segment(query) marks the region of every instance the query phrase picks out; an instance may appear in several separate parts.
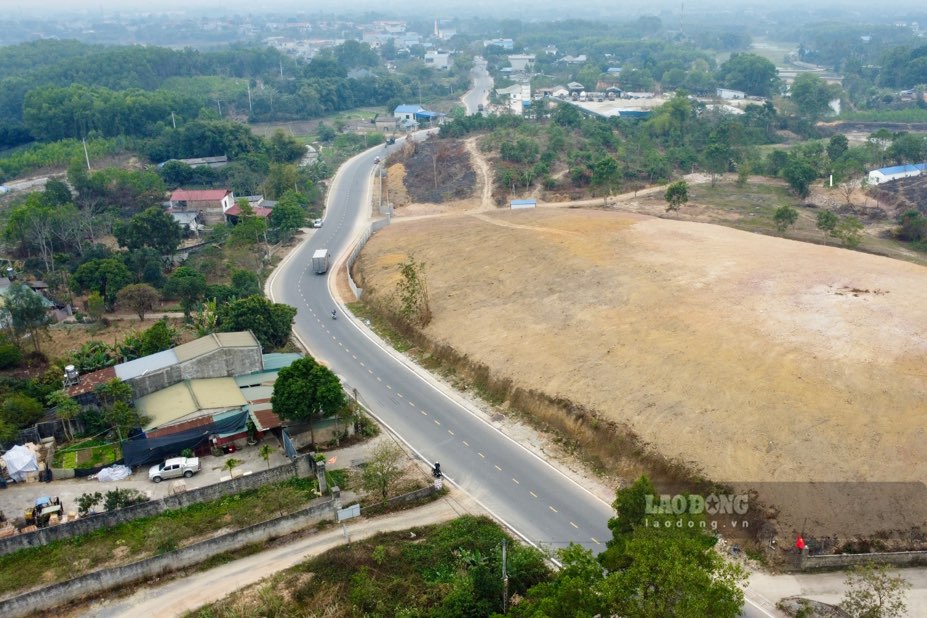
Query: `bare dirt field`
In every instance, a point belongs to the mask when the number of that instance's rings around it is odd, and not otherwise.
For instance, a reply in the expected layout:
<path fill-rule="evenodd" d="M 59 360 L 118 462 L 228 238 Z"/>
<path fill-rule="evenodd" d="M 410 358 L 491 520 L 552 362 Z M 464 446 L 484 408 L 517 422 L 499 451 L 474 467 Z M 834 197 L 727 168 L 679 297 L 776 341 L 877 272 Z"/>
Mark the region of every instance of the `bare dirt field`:
<path fill-rule="evenodd" d="M 458 215 L 396 223 L 371 238 L 359 262 L 368 293 L 387 295 L 394 289 L 395 266 L 409 252 L 425 263 L 434 319 L 425 334 L 481 362 L 519 385 L 574 402 L 627 426 L 662 456 L 682 459 L 714 481 L 741 483 L 796 481 L 919 481 L 927 477 L 927 369 L 927 270 L 922 266 L 832 247 L 814 245 L 707 224 L 659 219 L 638 214 L 586 209 L 543 209 Z M 810 515 L 826 529 L 831 504 Z M 927 518 L 920 510 L 908 523 L 921 525 Z"/>

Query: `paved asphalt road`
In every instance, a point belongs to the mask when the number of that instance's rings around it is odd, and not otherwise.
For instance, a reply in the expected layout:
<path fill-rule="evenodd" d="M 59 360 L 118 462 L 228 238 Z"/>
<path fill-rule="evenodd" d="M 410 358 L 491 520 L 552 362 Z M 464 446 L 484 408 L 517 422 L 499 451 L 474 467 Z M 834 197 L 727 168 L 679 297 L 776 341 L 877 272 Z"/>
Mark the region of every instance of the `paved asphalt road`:
<path fill-rule="evenodd" d="M 333 298 L 329 280 L 366 224 L 371 202 L 371 177 L 375 169 L 374 159 L 387 151 L 380 147 L 353 157 L 338 171 L 329 191 L 324 226 L 287 257 L 267 283 L 271 298 L 298 308 L 293 330 L 312 354 L 339 375 L 349 390 L 355 389 L 374 414 L 429 464 L 439 461 L 448 480 L 458 485 L 524 540 L 548 551 L 574 542 L 599 552 L 610 535 L 606 522 L 613 513 L 611 506 L 592 495 L 555 468 L 490 425 L 455 394 L 439 387 L 424 371 L 390 349 L 355 319 L 349 317 Z M 311 254 L 320 247 L 331 251 L 335 267 L 326 275 L 315 275 L 311 268 Z M 773 616 L 748 604 L 745 616 Z M 331 310 L 338 307 L 338 319 L 332 320 Z"/>
<path fill-rule="evenodd" d="M 473 88 L 466 93 L 461 99 L 465 106 L 468 114 L 475 114 L 478 110 L 479 104 L 488 104 L 488 95 L 493 86 L 493 80 L 486 70 L 486 60 L 477 56 L 474 60 L 474 66 L 471 74 L 473 81 Z"/>

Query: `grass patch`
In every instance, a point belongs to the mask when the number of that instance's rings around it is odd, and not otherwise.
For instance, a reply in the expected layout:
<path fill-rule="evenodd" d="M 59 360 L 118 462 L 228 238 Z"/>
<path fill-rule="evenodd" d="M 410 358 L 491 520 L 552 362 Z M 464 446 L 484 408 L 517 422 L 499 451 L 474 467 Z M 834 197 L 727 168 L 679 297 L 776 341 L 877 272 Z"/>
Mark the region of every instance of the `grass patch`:
<path fill-rule="evenodd" d="M 98 440 L 88 440 L 72 447 L 56 451 L 52 466 L 57 468 L 74 469 L 86 469 L 110 465 L 122 458 L 121 446 L 117 443 L 108 443 Z"/>
<path fill-rule="evenodd" d="M 76 577 L 101 568 L 113 567 L 173 550 L 214 535 L 221 528 L 239 529 L 305 508 L 314 497 L 317 485 L 314 480 L 293 478 L 242 493 L 136 520 L 107 529 L 0 556 L 0 595 L 4 596 L 40 585 L 47 585 Z"/>
<path fill-rule="evenodd" d="M 360 301 L 357 301 L 347 304 L 347 308 L 356 316 L 362 320 L 369 321 L 369 325 L 380 337 L 384 339 L 395 349 L 400 352 L 406 352 L 412 348 L 412 344 L 387 320 L 365 303 Z"/>
<path fill-rule="evenodd" d="M 291 616 L 314 615 L 323 607 L 325 616 L 366 616 L 488 615 L 502 611 L 501 548 L 503 539 L 508 539 L 509 593 L 523 596 L 529 587 L 548 579 L 549 571 L 540 552 L 513 542 L 501 529 L 488 519 L 466 516 L 444 524 L 382 534 L 334 549 L 187 615 L 196 618 L 229 618 L 243 616 Z"/>

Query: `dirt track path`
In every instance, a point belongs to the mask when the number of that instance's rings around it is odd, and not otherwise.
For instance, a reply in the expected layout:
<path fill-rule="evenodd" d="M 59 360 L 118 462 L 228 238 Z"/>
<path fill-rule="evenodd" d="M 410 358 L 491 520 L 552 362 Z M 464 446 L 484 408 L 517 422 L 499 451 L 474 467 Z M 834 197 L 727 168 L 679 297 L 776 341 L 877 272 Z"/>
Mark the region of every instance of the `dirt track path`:
<path fill-rule="evenodd" d="M 109 602 L 96 603 L 81 610 L 80 615 L 106 617 L 158 616 L 162 618 L 181 616 L 203 605 L 217 601 L 229 594 L 328 550 L 351 541 L 367 538 L 381 532 L 401 530 L 414 526 L 430 525 L 450 520 L 472 511 L 451 495 L 422 507 L 368 520 L 360 520 L 342 527 L 338 527 L 199 573 L 171 581 L 163 586 L 143 587 L 130 596 Z"/>
<path fill-rule="evenodd" d="M 480 210 L 492 210 L 496 208 L 492 198 L 492 174 L 488 162 L 476 146 L 476 137 L 464 141 L 480 179 L 481 188 L 480 205 Z"/>

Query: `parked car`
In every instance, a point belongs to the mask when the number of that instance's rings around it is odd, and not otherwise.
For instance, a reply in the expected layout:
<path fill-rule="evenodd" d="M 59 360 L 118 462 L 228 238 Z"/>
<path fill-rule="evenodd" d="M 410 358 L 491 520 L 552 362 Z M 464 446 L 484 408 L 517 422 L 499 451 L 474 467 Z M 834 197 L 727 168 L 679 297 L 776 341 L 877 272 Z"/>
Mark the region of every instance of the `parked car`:
<path fill-rule="evenodd" d="M 320 219 L 314 219 L 312 222 L 312 227 L 315 228 L 321 228 L 323 224 L 323 223 L 322 219 L 318 218 Z"/>
<path fill-rule="evenodd" d="M 189 478 L 194 474 L 200 470 L 200 465 L 199 458 L 188 458 L 178 457 L 169 459 L 162 463 L 151 467 L 149 470 L 149 479 L 154 482 L 158 483 L 165 479 L 182 477 Z"/>

